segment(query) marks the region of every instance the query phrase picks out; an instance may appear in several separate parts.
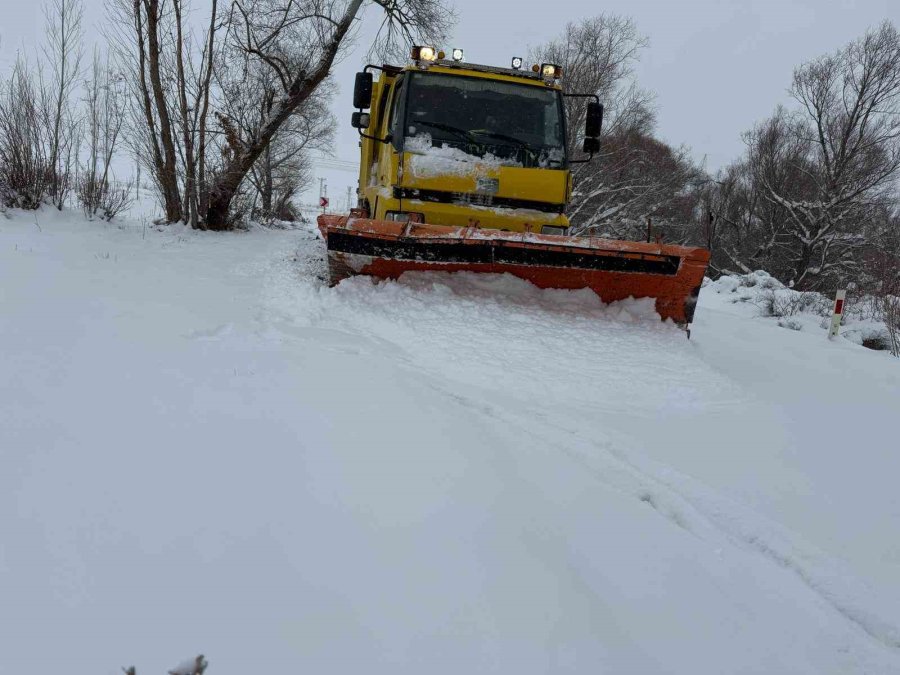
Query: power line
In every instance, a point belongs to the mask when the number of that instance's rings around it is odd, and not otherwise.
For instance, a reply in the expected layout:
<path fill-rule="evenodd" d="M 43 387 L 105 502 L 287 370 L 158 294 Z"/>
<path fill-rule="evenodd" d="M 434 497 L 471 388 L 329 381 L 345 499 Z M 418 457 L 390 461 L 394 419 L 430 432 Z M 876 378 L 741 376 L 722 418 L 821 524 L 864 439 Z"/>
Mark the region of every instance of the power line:
<path fill-rule="evenodd" d="M 357 172 L 360 165 L 355 161 L 343 160 L 338 158 L 320 157 L 311 157 L 311 162 L 318 167 L 334 169 Z"/>

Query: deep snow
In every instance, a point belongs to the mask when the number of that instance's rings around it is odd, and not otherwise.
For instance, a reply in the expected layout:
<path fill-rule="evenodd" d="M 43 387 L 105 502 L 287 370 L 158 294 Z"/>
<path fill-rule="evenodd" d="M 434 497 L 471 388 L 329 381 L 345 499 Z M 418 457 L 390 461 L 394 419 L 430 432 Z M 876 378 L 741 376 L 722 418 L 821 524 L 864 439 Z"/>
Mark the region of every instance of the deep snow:
<path fill-rule="evenodd" d="M 900 514 L 897 412 L 900 408 L 900 360 L 809 330 L 793 332 L 755 318 L 755 310 L 720 288 L 704 288 L 691 342 L 638 301 L 605 307 L 589 292 L 540 291 L 508 276 L 412 275 L 388 284 L 356 277 L 331 290 L 322 284 L 321 244 L 311 231 L 269 231 L 216 235 L 139 224 L 101 225 L 50 211 L 0 220 L 0 674 L 112 675 L 127 664 L 157 675 L 202 651 L 215 675 L 274 669 L 287 672 L 900 673 Z"/>

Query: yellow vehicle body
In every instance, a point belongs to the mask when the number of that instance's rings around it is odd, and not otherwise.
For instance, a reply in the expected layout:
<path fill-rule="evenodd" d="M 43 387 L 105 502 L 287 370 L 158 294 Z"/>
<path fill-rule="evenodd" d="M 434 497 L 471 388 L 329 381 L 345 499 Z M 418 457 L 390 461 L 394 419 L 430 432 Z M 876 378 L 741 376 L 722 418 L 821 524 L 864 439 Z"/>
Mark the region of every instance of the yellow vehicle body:
<path fill-rule="evenodd" d="M 446 225 L 469 226 L 518 232 L 539 232 L 543 226 L 569 227 L 565 209 L 571 195 L 571 174 L 569 169 L 531 168 L 500 166 L 474 161 L 470 171 L 463 173 L 422 174 L 416 171 L 416 160 L 420 153 L 415 150 L 398 150 L 393 143 L 378 141 L 389 136 L 390 112 L 395 106 L 397 76 L 402 72 L 416 72 L 418 68 L 412 65 L 405 68 L 384 70 L 373 86 L 371 123 L 361 138 L 361 157 L 358 194 L 361 202 L 374 220 L 384 220 L 388 212 L 416 212 L 424 215 L 424 222 Z M 560 84 L 467 68 L 463 65 L 447 66 L 431 65 L 427 72 L 507 82 L 561 91 Z M 451 202 L 401 197 L 416 192 L 432 193 L 450 193 L 468 196 Z M 496 185 L 497 189 L 479 203 L 479 180 Z M 521 206 L 499 210 L 492 205 L 507 201 Z M 529 207 L 529 202 L 542 203 L 540 210 Z M 557 205 L 557 211 L 548 211 L 546 205 Z"/>
<path fill-rule="evenodd" d="M 572 193 L 571 159 L 565 155 L 568 142 L 559 67 L 549 63 L 524 71 L 421 58 L 427 48 L 414 48 L 414 62 L 406 67 L 370 66 L 356 77 L 353 124 L 360 132 L 360 166 L 357 208 L 346 215 L 322 214 L 317 220 L 326 244 L 331 285 L 357 273 L 390 280 L 412 272 L 508 273 L 542 288 L 591 289 L 606 303 L 633 298 L 654 298 L 658 315 L 685 327 L 690 324 L 709 257 L 704 249 L 645 242 L 624 242 L 570 234 L 566 209 Z M 597 101 L 588 103 L 584 133 L 584 151 L 592 157 L 598 149 L 603 106 Z M 382 72 L 376 81 L 368 71 L 373 68 Z"/>

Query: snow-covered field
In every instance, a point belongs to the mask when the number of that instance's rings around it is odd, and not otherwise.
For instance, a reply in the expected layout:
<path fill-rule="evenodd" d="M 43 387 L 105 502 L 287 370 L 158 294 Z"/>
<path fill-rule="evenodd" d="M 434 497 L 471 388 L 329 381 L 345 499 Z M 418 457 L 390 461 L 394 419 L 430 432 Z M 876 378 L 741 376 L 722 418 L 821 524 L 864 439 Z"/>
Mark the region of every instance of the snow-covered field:
<path fill-rule="evenodd" d="M 703 289 L 692 341 L 671 325 L 660 324 L 645 301 L 605 307 L 589 292 L 541 291 L 507 277 L 409 275 L 397 284 L 352 279 L 331 290 L 320 282 L 322 245 L 308 229 L 214 235 L 173 228 L 85 223 L 78 213 L 0 216 L 0 674 L 113 675 L 126 665 L 157 675 L 199 652 L 210 658 L 210 675 L 257 673 L 900 673 L 900 361 L 815 330 L 785 331 L 718 282 Z"/>

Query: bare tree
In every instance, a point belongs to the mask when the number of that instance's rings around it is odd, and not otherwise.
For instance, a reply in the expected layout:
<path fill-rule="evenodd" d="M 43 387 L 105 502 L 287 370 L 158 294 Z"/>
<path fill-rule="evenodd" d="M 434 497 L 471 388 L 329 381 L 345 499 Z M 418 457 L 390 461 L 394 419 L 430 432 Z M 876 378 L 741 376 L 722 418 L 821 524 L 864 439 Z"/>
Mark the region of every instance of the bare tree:
<path fill-rule="evenodd" d="M 80 0 L 50 0 L 44 7 L 46 24 L 45 33 L 44 57 L 50 71 L 49 81 L 41 81 L 41 107 L 43 122 L 47 126 L 48 162 L 52 172 L 49 185 L 50 197 L 58 209 L 62 209 L 71 187 L 78 150 L 79 121 L 75 115 L 72 99 L 79 82 L 83 52 L 82 43 L 82 29 L 83 7 Z"/>
<path fill-rule="evenodd" d="M 215 37 L 218 30 L 218 0 L 212 0 L 209 25 L 199 56 L 200 67 L 195 69 L 192 54 L 194 46 L 193 32 L 185 28 L 185 17 L 187 6 L 186 0 L 172 0 L 174 19 L 175 87 L 179 116 L 177 125 L 180 129 L 182 144 L 179 151 L 183 172 L 184 197 L 183 204 L 185 222 L 196 228 L 200 226 L 201 203 L 205 204 L 206 149 L 207 143 L 206 138 L 215 54 Z"/>
<path fill-rule="evenodd" d="M 108 36 L 122 72 L 127 73 L 132 102 L 130 134 L 134 153 L 147 168 L 158 190 L 166 221 L 173 222 L 181 220 L 184 212 L 179 182 L 178 155 L 176 148 L 176 130 L 170 106 L 179 102 L 171 84 L 176 80 L 174 73 L 167 71 L 168 62 L 164 55 L 171 53 L 173 42 L 170 37 L 174 30 L 172 12 L 166 11 L 166 0 L 109 0 L 107 4 L 108 13 L 112 19 Z"/>
<path fill-rule="evenodd" d="M 453 15 L 435 0 L 234 0 L 223 9 L 213 0 L 207 31 L 202 41 L 195 39 L 189 27 L 187 0 L 107 0 L 115 23 L 112 33 L 118 61 L 128 72 L 134 106 L 130 118 L 134 152 L 151 171 L 161 195 L 167 221 L 183 220 L 195 227 L 224 230 L 233 224 L 232 203 L 248 176 L 259 185 L 265 183 L 266 165 L 275 173 L 299 156 L 298 131 L 303 129 L 302 109 L 321 88 L 341 47 L 347 44 L 365 3 L 377 6 L 385 13 L 385 24 L 377 44 L 388 49 L 417 35 L 432 36 L 440 32 Z M 248 127 L 235 111 L 235 99 L 246 100 L 253 90 L 253 78 L 245 79 L 235 98 L 225 85 L 233 73 L 250 75 L 265 70 L 273 89 L 261 99 L 248 99 L 263 111 Z M 320 139 L 309 138 L 301 145 L 308 147 L 330 137 L 330 131 L 320 126 L 309 127 Z M 278 151 L 266 151 L 272 142 L 280 143 Z"/>
<path fill-rule="evenodd" d="M 292 221 L 299 219 L 292 201 L 297 195 L 312 179 L 312 167 L 309 157 L 309 151 L 314 149 L 325 150 L 333 142 L 334 118 L 319 106 L 315 106 L 320 115 L 304 113 L 296 116 L 274 137 L 250 172 L 248 179 L 258 196 L 258 207 L 254 211 L 253 218 L 263 221 L 279 220 Z"/>
<path fill-rule="evenodd" d="M 363 7 L 363 0 L 336 1 L 234 0 L 230 37 L 235 48 L 247 58 L 258 61 L 270 70 L 279 90 L 269 114 L 248 133 L 242 133 L 224 116 L 220 116 L 227 144 L 226 161 L 211 186 L 206 225 L 211 229 L 224 229 L 230 226 L 229 209 L 239 187 L 283 125 L 317 90 L 327 78 L 340 49 L 348 41 L 352 27 Z M 381 45 L 390 50 L 401 40 L 407 44 L 417 36 L 432 37 L 441 33 L 453 16 L 436 0 L 377 0 L 373 3 L 385 12 Z"/>
<path fill-rule="evenodd" d="M 218 30 L 222 27 L 219 23 L 219 9 L 218 0 L 212 0 L 209 24 L 207 30 L 199 73 L 194 119 L 194 126 L 197 130 L 197 210 L 205 219 L 209 204 L 209 196 L 207 174 L 208 125 L 213 78 L 217 59 L 216 44 L 216 37 Z"/>
<path fill-rule="evenodd" d="M 869 306 L 873 308 L 872 317 L 883 321 L 886 328 L 886 345 L 894 356 L 900 357 L 900 200 L 896 200 L 891 210 L 885 209 L 878 218 L 874 218 L 867 238 L 868 242 L 863 261 L 864 273 L 857 284 L 863 302 L 869 302 Z"/>
<path fill-rule="evenodd" d="M 212 88 L 219 47 L 216 36 L 224 29 L 218 0 L 211 0 L 206 32 L 199 39 L 195 34 L 188 0 L 106 0 L 111 19 L 108 36 L 120 68 L 127 73 L 132 102 L 129 135 L 139 164 L 147 167 L 156 184 L 167 222 L 181 220 L 195 227 L 203 227 L 202 215 L 206 209 L 209 134 L 213 100 Z"/>
<path fill-rule="evenodd" d="M 567 92 L 597 94 L 605 107 L 604 133 L 609 136 L 636 132 L 649 134 L 656 122 L 652 106 L 653 97 L 649 92 L 639 89 L 634 78 L 634 67 L 648 44 L 648 39 L 640 34 L 633 19 L 613 14 L 601 14 L 566 26 L 561 36 L 533 50 L 531 55 L 534 61 L 555 63 L 563 67 L 563 81 Z M 579 154 L 582 137 L 581 133 L 586 117 L 587 100 L 583 98 L 565 98 L 567 122 L 570 130 L 569 145 L 570 156 Z"/>
<path fill-rule="evenodd" d="M 184 20 L 184 5 L 183 0 L 171 0 L 174 11 L 176 37 L 173 45 L 176 57 L 176 88 L 178 99 L 183 146 L 182 145 L 185 180 L 183 208 L 185 221 L 195 228 L 198 224 L 198 205 L 196 188 L 197 180 L 197 168 L 195 159 L 194 132 L 188 100 L 184 52 L 186 47 L 185 43 Z"/>
<path fill-rule="evenodd" d="M 255 192 L 251 217 L 260 220 L 294 220 L 298 217 L 291 204 L 291 199 L 312 179 L 311 167 L 308 157 L 311 150 L 326 151 L 332 144 L 336 122 L 328 108 L 334 88 L 326 81 L 297 110 L 286 122 L 260 156 L 248 175 L 248 180 Z M 254 61 L 249 61 L 243 69 L 237 70 L 228 78 L 222 77 L 220 85 L 223 92 L 227 119 L 242 136 L 249 136 L 271 113 L 280 89 L 270 69 Z"/>
<path fill-rule="evenodd" d="M 567 92 L 597 94 L 606 109 L 600 156 L 592 163 L 574 164 L 573 171 L 574 189 L 569 214 L 575 232 L 593 231 L 624 238 L 643 238 L 646 234 L 646 218 L 655 216 L 663 227 L 657 231 L 679 232 L 679 238 L 689 230 L 690 214 L 684 216 L 684 224 L 675 226 L 676 214 L 690 206 L 678 198 L 697 171 L 684 148 L 673 148 L 653 137 L 655 118 L 651 94 L 637 87 L 633 69 L 647 43 L 632 19 L 612 14 L 603 14 L 567 25 L 561 36 L 532 51 L 532 57 L 539 62 L 551 62 L 563 66 L 563 81 Z M 569 136 L 569 156 L 579 157 L 587 106 L 586 98 L 566 97 L 565 102 Z"/>
<path fill-rule="evenodd" d="M 625 134 L 607 137 L 601 140 L 601 156 L 596 166 L 581 171 L 573 196 L 569 214 L 576 232 L 592 232 L 623 239 L 642 239 L 647 236 L 647 219 L 656 221 L 655 233 L 659 234 L 679 232 L 678 239 L 682 239 L 692 219 L 690 213 L 679 213 L 680 199 L 700 171 L 693 163 L 686 148 L 674 148 L 650 135 L 633 132 Z"/>
<path fill-rule="evenodd" d="M 788 265 L 787 279 L 799 288 L 818 289 L 858 272 L 857 250 L 864 242 L 862 224 L 896 188 L 896 179 L 900 171 L 900 35 L 889 21 L 831 55 L 823 56 L 795 70 L 791 92 L 800 109 L 792 114 L 780 108 L 773 117 L 757 127 L 748 137 L 750 165 L 764 198 L 783 215 L 770 223 L 771 245 L 782 249 Z"/>
<path fill-rule="evenodd" d="M 20 58 L 14 66 L 9 78 L 0 89 L 0 200 L 5 206 L 26 209 L 38 209 L 46 198 L 51 181 L 52 169 L 47 156 L 40 94 L 25 60 Z"/>
<path fill-rule="evenodd" d="M 711 251 L 710 270 L 716 274 L 746 274 L 761 266 L 758 259 L 765 249 L 760 240 L 762 229 L 759 215 L 761 200 L 746 161 L 737 161 L 718 172 L 715 176 L 699 180 L 696 185 L 697 205 L 695 216 L 699 231 L 698 242 Z"/>
<path fill-rule="evenodd" d="M 159 163 L 157 169 L 165 203 L 167 219 L 172 222 L 182 219 L 183 210 L 178 179 L 176 152 L 174 139 L 175 133 L 170 113 L 168 92 L 163 83 L 161 59 L 161 42 L 163 14 L 163 4 L 158 0 L 134 0 L 135 12 L 135 26 L 139 39 L 141 54 L 141 60 L 145 63 L 146 73 L 141 73 L 143 87 L 149 80 L 149 90 L 146 95 L 152 99 L 159 125 L 153 125 L 157 130 L 158 145 L 161 149 Z M 148 105 L 147 115 L 153 115 Z"/>
<path fill-rule="evenodd" d="M 87 160 L 80 173 L 78 184 L 78 197 L 86 216 L 90 219 L 97 217 L 110 220 L 131 203 L 131 186 L 116 186 L 112 180 L 111 166 L 114 155 L 118 147 L 126 115 L 126 90 L 123 76 L 107 62 L 102 61 L 99 53 L 95 52 L 90 75 L 84 85 L 84 99 L 87 148 Z"/>

